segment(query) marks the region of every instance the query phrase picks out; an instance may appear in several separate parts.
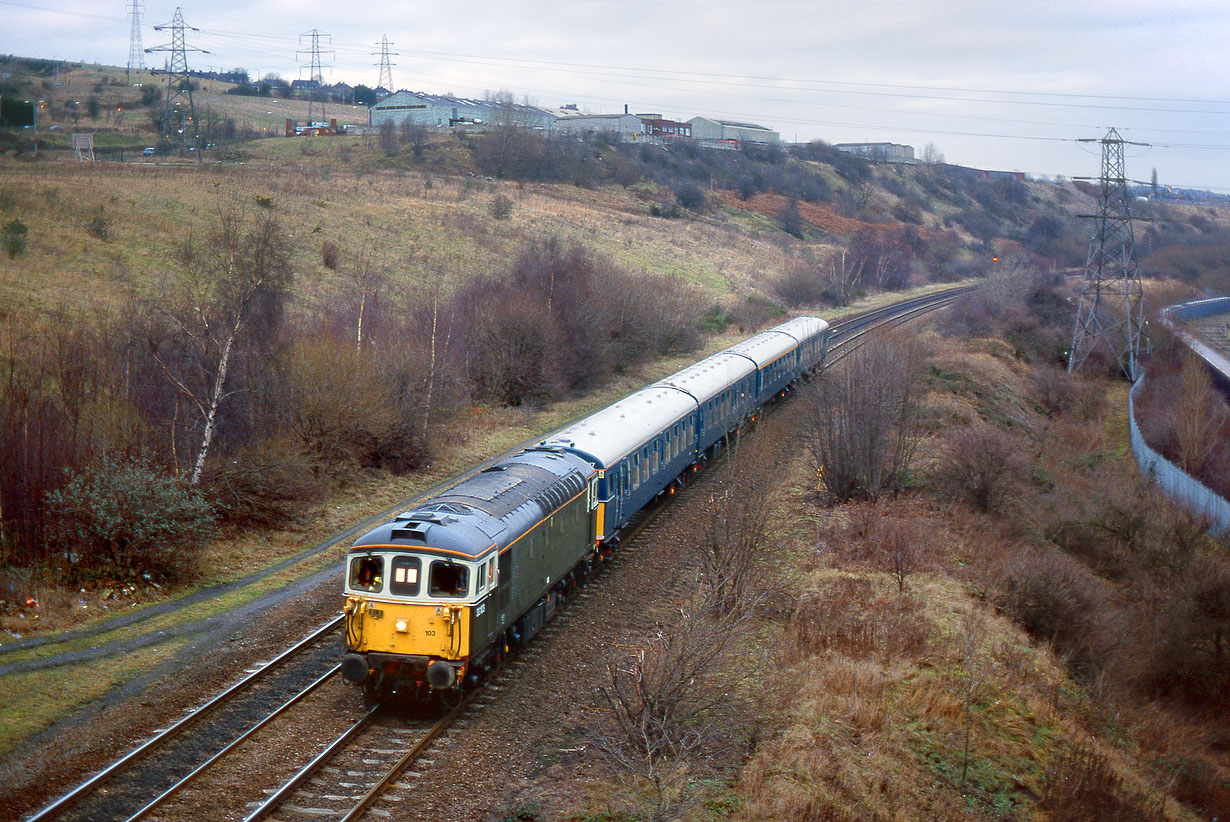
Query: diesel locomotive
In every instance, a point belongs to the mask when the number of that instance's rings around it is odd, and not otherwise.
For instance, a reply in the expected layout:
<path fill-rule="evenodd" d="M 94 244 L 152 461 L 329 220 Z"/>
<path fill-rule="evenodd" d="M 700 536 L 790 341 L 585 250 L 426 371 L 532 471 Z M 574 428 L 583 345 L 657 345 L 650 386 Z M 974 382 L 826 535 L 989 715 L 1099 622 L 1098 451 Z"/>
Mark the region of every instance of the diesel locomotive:
<path fill-rule="evenodd" d="M 559 430 L 543 440 L 433 496 L 360 537 L 348 551 L 345 575 L 346 652 L 341 665 L 345 679 L 362 687 L 369 701 L 397 692 L 421 703 L 437 698 L 449 705 L 499 666 L 507 653 L 530 639 L 618 541 L 632 516 L 656 497 L 678 485 L 690 471 L 718 451 L 726 437 L 757 416 L 764 407 L 821 366 L 828 348 L 829 325 L 817 317 L 798 317 L 729 347 Z"/>

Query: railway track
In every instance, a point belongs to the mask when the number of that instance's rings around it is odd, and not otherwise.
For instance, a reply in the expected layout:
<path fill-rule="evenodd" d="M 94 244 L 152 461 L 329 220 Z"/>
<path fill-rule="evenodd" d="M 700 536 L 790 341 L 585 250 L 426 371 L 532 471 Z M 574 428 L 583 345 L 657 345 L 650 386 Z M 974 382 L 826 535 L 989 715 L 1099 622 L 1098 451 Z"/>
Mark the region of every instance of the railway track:
<path fill-rule="evenodd" d="M 302 706 L 337 676 L 341 625 L 341 615 L 211 700 L 28 819 L 28 822 L 163 819 L 177 818 L 166 813 L 217 764 L 233 756 L 250 740 Z M 299 818 L 357 820 L 377 803 L 389 814 L 413 787 L 412 763 L 429 762 L 424 753 L 471 711 L 479 711 L 499 694 L 499 675 L 490 685 L 469 695 L 461 704 L 437 720 L 409 719 L 375 705 L 330 742 L 317 742 L 312 748 L 320 752 L 262 801 L 247 802 L 245 821 Z M 901 324 L 947 305 L 978 286 L 967 286 L 896 303 L 834 323 L 828 363 L 839 361 L 862 345 L 869 333 Z M 654 506 L 634 522 L 613 562 L 618 566 L 635 559 L 637 539 L 645 528 L 652 530 L 660 506 Z M 541 638 L 521 654 L 530 659 L 572 609 L 566 608 L 543 630 Z M 593 595 L 588 586 L 577 593 L 583 600 Z M 510 668 L 522 664 L 520 656 L 509 662 Z"/>
<path fill-rule="evenodd" d="M 194 779 L 217 755 L 273 716 L 310 694 L 338 669 L 336 662 L 343 627 L 340 615 L 311 633 L 276 658 L 246 673 L 245 677 L 83 783 L 30 817 L 27 822 L 48 822 L 52 820 L 135 820 L 144 818 L 163 801 L 162 797 Z"/>

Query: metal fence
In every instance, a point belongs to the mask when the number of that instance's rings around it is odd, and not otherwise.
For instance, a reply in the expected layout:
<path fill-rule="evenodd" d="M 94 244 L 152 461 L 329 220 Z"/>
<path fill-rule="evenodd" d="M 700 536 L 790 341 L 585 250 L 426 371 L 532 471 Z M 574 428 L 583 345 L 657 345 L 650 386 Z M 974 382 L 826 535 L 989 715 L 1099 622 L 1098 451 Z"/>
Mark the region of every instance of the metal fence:
<path fill-rule="evenodd" d="M 1134 411 L 1134 399 L 1144 383 L 1143 376 L 1133 387 L 1129 395 L 1129 409 L 1131 445 L 1140 470 L 1147 475 L 1170 496 L 1187 507 L 1195 513 L 1208 519 L 1211 533 L 1220 534 L 1230 531 L 1230 502 L 1213 491 L 1153 450 L 1145 441 L 1136 422 Z"/>

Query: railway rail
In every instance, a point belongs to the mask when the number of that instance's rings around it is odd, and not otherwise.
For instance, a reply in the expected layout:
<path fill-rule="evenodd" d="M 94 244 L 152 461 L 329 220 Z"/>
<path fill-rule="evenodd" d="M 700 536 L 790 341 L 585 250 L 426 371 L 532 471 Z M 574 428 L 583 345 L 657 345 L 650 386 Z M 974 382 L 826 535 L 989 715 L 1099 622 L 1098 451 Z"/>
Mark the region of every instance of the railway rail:
<path fill-rule="evenodd" d="M 270 720 L 281 709 L 320 686 L 322 668 L 336 670 L 338 640 L 344 627 L 340 615 L 315 630 L 275 658 L 249 672 L 240 680 L 29 818 L 27 822 L 48 822 L 52 820 L 135 820 L 143 818 L 166 797 L 199 775 L 202 766 L 253 728 Z"/>
<path fill-rule="evenodd" d="M 343 629 L 340 615 L 218 695 L 29 818 L 27 822 L 104 819 L 131 822 L 151 818 L 169 806 L 208 771 L 338 676 L 338 643 L 328 641 Z M 375 803 L 395 804 L 409 786 L 398 778 L 468 710 L 479 710 L 500 688 L 498 675 L 488 687 L 469 694 L 460 704 L 436 720 L 410 720 L 374 705 L 262 802 L 250 803 L 245 821 L 309 816 L 322 819 L 357 820 Z M 834 323 L 828 363 L 839 361 L 863 344 L 869 333 L 901 324 L 948 305 L 980 286 L 965 286 L 899 302 Z M 615 563 L 625 561 L 641 531 L 650 526 L 661 506 L 652 506 L 636 518 Z M 434 489 L 429 494 L 471 475 L 478 467 Z"/>

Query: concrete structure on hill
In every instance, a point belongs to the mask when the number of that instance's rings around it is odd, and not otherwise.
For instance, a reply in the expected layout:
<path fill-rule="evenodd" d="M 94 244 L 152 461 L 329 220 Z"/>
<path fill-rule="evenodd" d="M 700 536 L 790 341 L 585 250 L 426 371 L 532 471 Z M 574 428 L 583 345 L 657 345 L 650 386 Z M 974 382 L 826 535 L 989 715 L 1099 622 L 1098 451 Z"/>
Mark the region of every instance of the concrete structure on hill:
<path fill-rule="evenodd" d="M 781 142 L 779 133 L 758 124 L 706 118 L 698 116 L 688 121 L 694 139 L 704 142 L 767 144 Z"/>
<path fill-rule="evenodd" d="M 643 124 L 637 116 L 627 113 L 620 114 L 571 114 L 555 118 L 553 130 L 557 134 L 609 134 L 622 141 L 634 141 L 643 135 Z"/>
<path fill-rule="evenodd" d="M 488 126 L 496 124 L 508 124 L 543 130 L 551 128 L 554 118 L 546 112 L 531 106 L 426 94 L 418 92 L 399 91 L 380 100 L 370 110 L 371 124 L 375 129 L 388 122 L 397 127 L 405 123 L 443 128 L 463 126 Z"/>
<path fill-rule="evenodd" d="M 883 162 L 913 164 L 917 163 L 913 146 L 885 142 L 874 142 L 872 143 L 847 143 L 835 144 L 833 148 L 841 152 L 851 154 L 875 162 Z"/>

